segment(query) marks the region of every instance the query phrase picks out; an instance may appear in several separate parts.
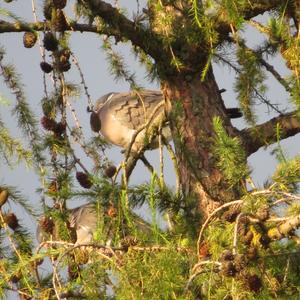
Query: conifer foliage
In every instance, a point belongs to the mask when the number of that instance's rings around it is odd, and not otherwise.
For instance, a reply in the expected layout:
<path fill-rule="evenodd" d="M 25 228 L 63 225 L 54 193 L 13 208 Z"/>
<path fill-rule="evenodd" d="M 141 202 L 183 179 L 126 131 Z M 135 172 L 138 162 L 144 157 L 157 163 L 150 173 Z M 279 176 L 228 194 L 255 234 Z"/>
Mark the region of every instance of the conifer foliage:
<path fill-rule="evenodd" d="M 1 39 L 0 58 L 0 76 L 14 98 L 13 114 L 22 138 L 15 137 L 11 127 L 0 115 L 0 168 L 15 168 L 24 164 L 35 172 L 41 181 L 38 189 L 32 185 L 32 194 L 39 193 L 43 210 L 41 215 L 18 189 L 18 183 L 6 182 L 5 171 L 0 177 L 0 296 L 13 295 L 23 299 L 297 299 L 300 291 L 300 239 L 299 235 L 300 219 L 299 193 L 300 157 L 287 158 L 280 141 L 300 133 L 300 2 L 295 0 L 231 0 L 160 0 L 136 1 L 137 7 L 132 17 L 118 3 L 100 0 L 54 0 L 32 1 L 33 22 L 14 12 L 15 0 L 0 4 L 0 34 L 20 34 L 25 52 L 39 46 L 41 55 L 37 59 L 43 79 L 43 95 L 38 110 L 28 101 L 22 78 L 33 74 L 18 74 L 18 65 L 11 64 L 5 49 L 5 39 Z M 80 108 L 96 115 L 80 63 L 72 49 L 71 37 L 74 32 L 94 33 L 102 43 L 113 79 L 125 80 L 138 98 L 141 88 L 131 67 L 114 45 L 127 43 L 138 61 L 145 67 L 149 81 L 158 80 L 165 100 L 165 113 L 160 124 L 144 123 L 148 131 L 143 148 L 136 152 L 124 148 L 124 160 L 116 167 L 105 155 L 110 145 L 98 133 L 87 139 L 72 100 L 79 96 L 88 102 Z M 230 68 L 236 75 L 233 86 L 246 126 L 242 130 L 234 127 L 224 104 L 222 86 L 218 86 L 214 73 L 215 64 Z M 66 209 L 73 199 L 83 199 L 91 203 L 97 219 L 92 241 L 83 244 L 77 243 L 74 212 Z M 274 144 L 278 166 L 266 183 L 254 183 L 247 159 L 261 148 Z M 129 178 L 140 158 L 151 172 L 151 179 L 145 184 L 133 186 Z M 159 140 L 160 168 L 156 171 L 143 156 L 147 146 L 157 135 Z M 164 179 L 164 159 L 162 149 L 165 145 L 168 149 L 177 179 L 176 187 L 167 186 Z M 266 79 L 271 77 L 286 93 L 289 105 L 286 110 L 284 98 L 278 106 L 269 97 Z M 35 219 L 39 229 L 36 239 L 15 210 L 18 205 Z M 258 103 L 272 112 L 272 118 L 259 125 Z M 163 123 L 171 127 L 173 145 L 168 144 L 160 130 Z M 146 204 L 150 210 L 147 221 L 136 214 L 136 208 Z M 260 36 L 259 44 L 252 47 L 250 29 Z M 274 61 L 280 60 L 285 65 L 287 76 L 283 76 Z M 157 220 L 165 217 L 168 229 L 160 228 Z M 80 79 L 79 83 L 69 79 L 70 72 L 76 72 Z M 0 108 L 6 102 L 0 97 Z"/>

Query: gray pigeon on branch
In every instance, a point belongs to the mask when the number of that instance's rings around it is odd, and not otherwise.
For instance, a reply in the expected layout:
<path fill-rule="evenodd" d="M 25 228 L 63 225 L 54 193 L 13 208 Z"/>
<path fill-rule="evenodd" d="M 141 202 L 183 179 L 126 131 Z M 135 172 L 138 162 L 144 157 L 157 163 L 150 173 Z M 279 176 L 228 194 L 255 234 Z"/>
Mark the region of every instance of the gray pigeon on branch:
<path fill-rule="evenodd" d="M 138 135 L 132 146 L 132 151 L 137 151 L 144 144 L 147 127 L 150 126 L 160 117 L 164 114 L 164 99 L 160 91 L 143 90 L 138 92 L 114 93 L 110 93 L 103 96 L 98 100 L 95 106 L 95 110 L 91 115 L 90 122 L 92 130 L 96 132 L 100 132 L 107 140 L 113 144 L 123 148 L 127 148 L 131 142 L 137 130 L 143 129 Z M 170 129 L 167 125 L 162 128 L 162 135 L 168 140 L 172 139 Z M 158 143 L 156 139 L 148 146 L 153 149 L 158 147 Z"/>
<path fill-rule="evenodd" d="M 91 129 L 95 132 L 99 132 L 111 143 L 126 149 L 131 142 L 137 130 L 139 130 L 146 125 L 150 125 L 156 121 L 164 112 L 164 99 L 161 91 L 145 90 L 137 92 L 110 93 L 103 96 L 97 100 L 94 111 L 91 115 L 90 120 Z M 138 137 L 132 146 L 132 151 L 138 151 L 145 141 L 146 127 L 138 135 Z M 237 108 L 227 108 L 226 111 L 230 118 L 238 118 L 242 116 L 241 111 Z M 162 129 L 163 129 L 162 133 L 166 140 L 171 140 L 171 132 L 169 126 L 165 125 Z M 149 148 L 153 149 L 158 147 L 158 140 L 156 138 L 149 146 Z"/>
<path fill-rule="evenodd" d="M 76 232 L 76 244 L 82 244 L 91 242 L 93 239 L 93 235 L 97 227 L 97 213 L 93 204 L 86 204 L 73 209 L 71 209 L 69 213 L 69 220 L 68 218 L 70 228 Z M 51 217 L 42 216 L 39 221 L 36 234 L 37 235 L 37 239 L 40 243 L 51 239 L 55 241 L 57 240 L 55 225 Z"/>

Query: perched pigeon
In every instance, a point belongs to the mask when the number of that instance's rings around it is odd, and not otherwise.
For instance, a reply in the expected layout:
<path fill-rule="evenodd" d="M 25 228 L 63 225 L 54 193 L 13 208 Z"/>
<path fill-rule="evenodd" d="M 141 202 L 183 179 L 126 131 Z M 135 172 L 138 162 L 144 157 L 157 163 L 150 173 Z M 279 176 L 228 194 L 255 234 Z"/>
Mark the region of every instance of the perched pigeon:
<path fill-rule="evenodd" d="M 76 233 L 76 244 L 80 244 L 87 243 L 91 242 L 93 238 L 93 233 L 95 232 L 97 225 L 97 214 L 95 208 L 93 204 L 86 204 L 81 206 L 74 209 L 70 210 L 69 219 L 69 223 L 71 228 L 73 228 Z M 55 232 L 55 225 L 52 219 L 46 216 L 42 216 L 39 221 L 37 229 L 37 239 L 40 243 L 47 240 L 52 236 L 52 241 L 57 239 Z"/>
<path fill-rule="evenodd" d="M 97 225 L 97 215 L 94 204 L 87 204 L 82 206 L 81 206 L 72 210 L 70 216 L 70 227 L 75 229 L 77 238 L 76 243 L 77 244 L 79 244 L 88 243 L 92 241 L 94 232 L 95 232 Z"/>
<path fill-rule="evenodd" d="M 98 100 L 95 107 L 95 111 L 91 115 L 90 121 L 92 130 L 96 132 L 100 132 L 108 141 L 125 149 L 130 144 L 133 134 L 144 125 L 148 123 L 149 119 L 153 114 L 152 122 L 164 112 L 163 97 L 160 91 L 143 90 L 137 94 L 132 92 L 122 93 L 110 93 L 105 95 Z M 144 141 L 143 137 L 146 131 L 145 129 L 139 133 L 139 139 L 133 144 L 132 149 L 134 151 L 138 150 Z M 163 128 L 163 134 L 165 138 L 170 139 L 171 135 L 170 128 L 167 126 Z M 158 144 L 156 140 L 150 146 L 150 148 L 157 148 Z"/>
<path fill-rule="evenodd" d="M 93 131 L 99 132 L 110 142 L 115 145 L 125 148 L 129 145 L 135 132 L 148 122 L 154 111 L 155 110 L 154 116 L 152 122 L 164 112 L 164 99 L 161 91 L 143 90 L 137 93 L 133 92 L 117 93 L 110 93 L 103 96 L 96 103 L 94 112 L 91 115 L 90 120 L 90 124 Z M 139 133 L 139 137 L 133 145 L 131 150 L 135 151 L 138 150 L 145 140 L 143 137 L 146 131 L 144 130 Z M 237 108 L 226 108 L 226 112 L 230 118 L 238 118 L 242 116 L 241 111 Z M 167 140 L 171 140 L 171 134 L 169 126 L 166 125 L 163 129 L 163 135 Z M 150 148 L 157 148 L 158 144 L 157 139 L 151 143 Z"/>

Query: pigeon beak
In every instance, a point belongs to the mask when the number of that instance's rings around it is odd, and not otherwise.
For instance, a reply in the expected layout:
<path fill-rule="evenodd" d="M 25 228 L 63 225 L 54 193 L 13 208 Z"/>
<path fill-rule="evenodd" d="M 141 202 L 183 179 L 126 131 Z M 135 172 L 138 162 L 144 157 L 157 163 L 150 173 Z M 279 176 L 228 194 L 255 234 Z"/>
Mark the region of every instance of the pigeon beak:
<path fill-rule="evenodd" d="M 100 120 L 98 115 L 97 113 L 93 111 L 90 116 L 90 124 L 91 128 L 93 131 L 98 133 L 100 131 L 101 127 L 101 120 Z"/>

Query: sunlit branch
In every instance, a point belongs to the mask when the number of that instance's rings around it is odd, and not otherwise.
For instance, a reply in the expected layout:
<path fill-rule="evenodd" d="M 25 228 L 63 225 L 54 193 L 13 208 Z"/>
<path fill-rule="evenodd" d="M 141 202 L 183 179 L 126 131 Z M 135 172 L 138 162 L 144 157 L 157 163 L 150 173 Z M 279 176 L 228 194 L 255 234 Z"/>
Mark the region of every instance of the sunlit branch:
<path fill-rule="evenodd" d="M 281 140 L 295 135 L 300 132 L 300 122 L 299 117 L 296 116 L 295 112 L 291 112 L 274 118 L 262 124 L 249 128 L 240 131 L 240 135 L 245 146 L 246 152 L 248 156 L 256 152 L 260 148 L 271 144 L 277 142 L 276 127 L 278 123 L 282 131 Z M 254 132 L 261 133 L 258 135 L 253 135 Z"/>

